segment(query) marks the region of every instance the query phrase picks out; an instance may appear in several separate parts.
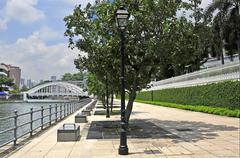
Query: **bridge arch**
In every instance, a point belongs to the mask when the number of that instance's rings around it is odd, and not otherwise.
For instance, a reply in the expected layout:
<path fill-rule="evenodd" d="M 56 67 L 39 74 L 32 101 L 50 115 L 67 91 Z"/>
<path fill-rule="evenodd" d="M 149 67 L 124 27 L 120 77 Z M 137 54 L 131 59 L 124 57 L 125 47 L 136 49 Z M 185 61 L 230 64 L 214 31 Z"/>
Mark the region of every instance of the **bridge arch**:
<path fill-rule="evenodd" d="M 49 83 L 42 84 L 35 87 L 31 89 L 24 93 L 24 101 L 28 101 L 30 99 L 42 99 L 48 97 L 71 97 L 85 97 L 89 96 L 83 90 L 83 89 L 73 84 L 64 82 L 47 82 Z"/>

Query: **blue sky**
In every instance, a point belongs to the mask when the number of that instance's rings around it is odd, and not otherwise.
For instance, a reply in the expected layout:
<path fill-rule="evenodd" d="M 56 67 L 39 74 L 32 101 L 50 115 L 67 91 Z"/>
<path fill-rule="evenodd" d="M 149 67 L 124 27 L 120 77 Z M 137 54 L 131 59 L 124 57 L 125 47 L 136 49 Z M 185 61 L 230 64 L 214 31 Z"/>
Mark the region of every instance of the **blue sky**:
<path fill-rule="evenodd" d="M 66 72 L 77 72 L 73 63 L 74 58 L 76 58 L 79 53 L 83 53 L 76 50 L 67 49 L 68 43 L 67 38 L 63 36 L 65 28 L 63 18 L 68 15 L 73 11 L 75 5 L 80 4 L 84 6 L 89 2 L 93 4 L 94 0 L 84 1 L 86 0 L 0 0 L 0 62 L 15 65 L 21 67 L 22 71 L 22 77 L 27 79 L 31 78 L 37 81 L 41 79 L 49 79 L 51 75 L 55 75 L 59 77 Z"/>
<path fill-rule="evenodd" d="M 73 61 L 79 53 L 84 53 L 77 50 L 68 49 L 68 43 L 67 38 L 63 36 L 65 28 L 63 18 L 68 15 L 73 11 L 75 5 L 80 4 L 84 7 L 88 2 L 92 3 L 96 0 L 0 0 L 0 62 L 15 65 L 21 67 L 22 71 L 22 77 L 26 79 L 32 78 L 37 81 L 41 79 L 49 79 L 51 75 L 55 75 L 59 77 L 67 72 L 77 72 L 73 63 Z M 205 6 L 212 0 L 203 0 L 203 6 Z"/>

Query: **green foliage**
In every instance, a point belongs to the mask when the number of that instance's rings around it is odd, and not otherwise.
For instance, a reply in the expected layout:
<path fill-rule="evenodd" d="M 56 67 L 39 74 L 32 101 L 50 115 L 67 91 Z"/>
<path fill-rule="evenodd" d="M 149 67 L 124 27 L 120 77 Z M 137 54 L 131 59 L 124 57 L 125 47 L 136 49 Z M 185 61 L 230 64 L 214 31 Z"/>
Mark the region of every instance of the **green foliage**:
<path fill-rule="evenodd" d="M 195 0 L 190 3 L 182 2 L 176 2 L 175 0 L 165 1 L 129 1 L 125 1 L 126 7 L 134 18 L 130 19 L 129 24 L 126 30 L 126 45 L 125 49 L 126 65 L 126 89 L 130 92 L 145 88 L 152 78 L 158 77 L 159 79 L 174 76 L 182 73 L 186 65 L 193 65 L 194 69 L 199 69 L 200 61 L 206 56 L 206 52 L 208 40 L 209 28 L 198 20 L 198 26 L 195 25 L 185 17 L 177 18 L 176 13 L 178 9 L 183 8 L 190 10 L 196 9 L 196 16 L 201 18 L 202 10 L 198 6 L 201 2 Z M 105 77 L 107 74 L 114 89 L 118 89 L 118 84 L 120 73 L 119 35 L 115 21 L 115 12 L 120 5 L 118 0 L 111 3 L 99 3 L 93 6 L 89 5 L 83 9 L 79 6 L 76 7 L 71 15 L 65 17 L 66 28 L 65 36 L 69 36 L 69 45 L 72 49 L 75 47 L 82 51 L 86 52 L 87 56 L 80 56 L 75 60 L 75 64 L 78 69 L 83 70 L 87 69 L 90 72 L 96 75 L 101 82 L 105 82 Z"/>
<path fill-rule="evenodd" d="M 29 90 L 25 85 L 21 88 L 21 92 L 24 92 Z"/>
<path fill-rule="evenodd" d="M 19 94 L 21 92 L 18 90 L 12 90 L 11 89 L 10 94 Z"/>
<path fill-rule="evenodd" d="M 213 38 L 212 45 L 214 49 L 212 50 L 217 53 L 215 55 L 220 56 L 219 52 L 223 53 L 222 52 L 221 48 L 225 48 L 227 54 L 230 55 L 237 53 L 237 46 L 236 42 L 240 37 L 239 32 L 240 34 L 240 15 L 239 13 L 240 1 L 230 0 L 215 0 L 209 5 L 205 11 L 205 20 L 209 21 L 209 25 L 212 26 L 213 34 Z"/>
<path fill-rule="evenodd" d="M 93 94 L 93 95 L 101 97 L 102 96 L 105 94 L 105 87 L 103 83 L 99 81 L 95 75 L 90 73 L 88 75 L 87 87 L 88 91 L 89 94 Z"/>
<path fill-rule="evenodd" d="M 14 84 L 13 83 L 13 79 L 10 78 L 5 76 L 0 76 L 0 88 L 4 85 L 7 86 L 13 86 Z M 2 89 L 0 89 L 0 90 L 1 90 Z"/>
<path fill-rule="evenodd" d="M 10 94 L 19 94 L 20 92 L 19 87 L 18 89 L 17 85 L 14 84 L 12 87 L 14 89 L 10 91 Z"/>
<path fill-rule="evenodd" d="M 136 96 L 136 92 L 146 87 L 152 79 L 161 79 L 178 75 L 184 73 L 185 67 L 190 65 L 192 70 L 199 69 L 201 62 L 207 55 L 208 45 L 210 37 L 210 29 L 202 19 L 203 11 L 199 6 L 201 0 L 190 0 L 190 2 L 184 2 L 173 0 L 162 1 L 140 0 L 127 0 L 123 3 L 130 13 L 132 18 L 130 18 L 129 23 L 125 31 L 125 86 L 126 90 L 129 94 L 129 100 L 126 113 L 132 110 L 132 104 Z M 114 91 L 119 91 L 120 61 L 120 41 L 119 34 L 115 19 L 115 12 L 121 5 L 120 1 L 114 1 L 111 3 L 97 3 L 93 6 L 89 4 L 84 9 L 80 6 L 76 6 L 72 14 L 68 15 L 64 19 L 66 26 L 65 36 L 69 37 L 69 47 L 78 49 L 88 54 L 86 55 L 79 55 L 79 58 L 75 60 L 75 64 L 78 69 L 82 71 L 86 70 L 91 73 L 102 83 L 106 83 L 107 78 L 111 89 Z M 194 23 L 184 16 L 178 18 L 176 12 L 183 9 L 194 11 L 193 17 L 195 18 L 196 23 Z"/>
<path fill-rule="evenodd" d="M 167 89 L 159 90 L 151 92 L 142 92 L 138 93 L 137 98 L 138 100 L 152 101 L 167 102 L 181 104 L 186 104 L 196 106 L 200 105 L 212 107 L 219 107 L 231 109 L 240 109 L 240 82 L 238 81 L 229 81 L 227 82 L 223 82 L 215 84 L 211 84 L 200 86 L 181 88 Z"/>
<path fill-rule="evenodd" d="M 167 107 L 176 108 L 181 109 L 194 111 L 207 113 L 212 114 L 221 115 L 223 116 L 236 117 L 240 118 L 240 110 L 238 109 L 233 110 L 226 108 L 215 107 L 207 106 L 189 105 L 178 104 L 174 103 L 162 102 L 158 101 L 154 101 L 140 100 L 136 99 L 137 102 L 156 105 Z"/>
<path fill-rule="evenodd" d="M 86 73 L 80 72 L 78 73 L 73 74 L 69 73 L 66 73 L 63 75 L 61 80 L 64 81 L 81 81 L 88 75 Z"/>

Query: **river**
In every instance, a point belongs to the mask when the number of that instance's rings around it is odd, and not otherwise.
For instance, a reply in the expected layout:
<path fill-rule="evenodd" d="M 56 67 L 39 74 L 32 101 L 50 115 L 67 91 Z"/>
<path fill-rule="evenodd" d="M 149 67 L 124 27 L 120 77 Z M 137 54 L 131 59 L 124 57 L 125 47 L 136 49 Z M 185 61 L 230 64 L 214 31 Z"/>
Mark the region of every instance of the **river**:
<path fill-rule="evenodd" d="M 8 117 L 10 116 L 14 116 L 14 112 L 15 110 L 18 111 L 18 114 L 27 113 L 25 112 L 30 112 L 30 110 L 32 107 L 34 111 L 35 110 L 41 109 L 41 105 L 42 106 L 45 108 L 49 107 L 49 105 L 55 106 L 57 104 L 55 103 L 27 103 L 23 102 L 25 103 L 12 103 L 0 104 L 0 118 Z M 14 127 L 14 119 L 12 118 L 13 119 L 1 120 L 0 121 L 0 131 L 6 130 L 6 129 Z M 0 145 L 7 141 L 8 141 L 14 138 L 13 135 L 14 137 L 13 131 L 9 131 L 9 132 L 1 134 L 0 135 Z M 28 124 L 22 127 L 17 130 L 17 136 L 21 136 L 24 133 L 28 132 L 30 129 L 30 124 Z M 30 114 L 22 116 L 19 116 L 17 124 L 19 125 L 23 124 L 29 121 L 30 119 Z M 40 111 L 33 114 L 33 120 L 38 118 L 41 116 L 41 112 Z M 33 129 L 39 126 L 40 126 L 40 120 L 39 120 L 33 123 Z M 49 117 L 45 117 L 43 122 L 45 123 L 49 121 Z M 44 115 L 48 115 L 49 114 L 49 110 L 45 110 L 44 113 Z M 55 110 L 53 107 L 52 112 L 55 112 Z M 53 115 L 52 118 L 53 121 L 55 115 Z M 58 110 L 60 110 L 59 107 Z"/>

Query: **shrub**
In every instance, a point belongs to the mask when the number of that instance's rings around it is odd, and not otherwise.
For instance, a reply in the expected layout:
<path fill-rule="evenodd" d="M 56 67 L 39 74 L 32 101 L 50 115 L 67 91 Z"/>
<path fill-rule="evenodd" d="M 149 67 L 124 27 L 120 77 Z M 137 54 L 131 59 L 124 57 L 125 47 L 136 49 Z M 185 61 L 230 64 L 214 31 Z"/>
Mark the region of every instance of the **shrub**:
<path fill-rule="evenodd" d="M 211 84 L 198 86 L 181 88 L 176 88 L 159 90 L 153 91 L 139 92 L 136 99 L 138 100 L 149 101 L 166 102 L 187 105 L 194 105 L 194 106 L 198 105 L 214 107 L 219 107 L 231 109 L 240 109 L 240 81 L 229 81 L 225 82 L 215 83 Z"/>

